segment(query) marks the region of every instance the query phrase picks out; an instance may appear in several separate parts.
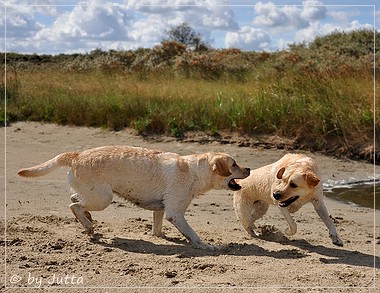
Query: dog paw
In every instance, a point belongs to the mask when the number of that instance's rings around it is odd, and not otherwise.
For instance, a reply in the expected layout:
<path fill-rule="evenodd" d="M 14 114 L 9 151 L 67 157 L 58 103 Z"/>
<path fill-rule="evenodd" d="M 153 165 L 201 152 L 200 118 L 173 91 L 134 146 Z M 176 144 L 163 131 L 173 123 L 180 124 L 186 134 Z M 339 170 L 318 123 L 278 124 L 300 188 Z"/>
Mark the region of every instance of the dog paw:
<path fill-rule="evenodd" d="M 292 236 L 292 235 L 296 234 L 297 230 L 295 229 L 286 228 L 285 230 L 285 234 L 288 236 Z"/>
<path fill-rule="evenodd" d="M 160 231 L 153 231 L 152 229 L 151 234 L 153 236 L 154 236 L 165 239 L 167 238 L 164 233 L 163 233 Z"/>
<path fill-rule="evenodd" d="M 334 235 L 330 235 L 333 244 L 338 246 L 343 247 L 343 241 L 338 237 L 340 236 Z"/>
<path fill-rule="evenodd" d="M 250 233 L 252 237 L 259 237 L 263 236 L 263 232 L 262 229 L 255 229 L 251 231 L 253 232 L 251 233 Z"/>
<path fill-rule="evenodd" d="M 271 235 L 277 232 L 279 230 L 273 225 L 264 225 L 254 229 L 253 230 L 254 235 L 258 237 L 262 237 L 267 235 Z"/>
<path fill-rule="evenodd" d="M 194 248 L 199 249 L 205 250 L 214 251 L 220 250 L 221 249 L 217 246 L 202 242 L 200 243 L 194 243 L 193 246 Z"/>
<path fill-rule="evenodd" d="M 83 227 L 85 228 L 85 233 L 89 235 L 94 235 L 94 229 L 92 225 L 90 226 Z"/>

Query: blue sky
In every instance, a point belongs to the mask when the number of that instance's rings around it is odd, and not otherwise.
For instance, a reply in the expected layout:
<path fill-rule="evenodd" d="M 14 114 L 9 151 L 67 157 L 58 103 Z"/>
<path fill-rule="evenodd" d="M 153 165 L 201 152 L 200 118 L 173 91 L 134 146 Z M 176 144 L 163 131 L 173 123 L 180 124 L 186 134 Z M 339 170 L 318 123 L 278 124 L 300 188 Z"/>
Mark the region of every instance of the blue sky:
<path fill-rule="evenodd" d="M 0 17 L 0 24 L 2 32 L 0 50 L 24 53 L 51 54 L 88 52 L 96 48 L 121 50 L 134 49 L 141 47 L 151 47 L 159 43 L 168 29 L 181 23 L 186 22 L 203 36 L 204 40 L 216 48 L 239 48 L 243 50 L 270 51 L 285 49 L 289 43 L 312 41 L 317 35 L 324 35 L 336 30 L 349 31 L 354 29 L 379 27 L 380 23 L 380 7 L 375 5 L 375 1 L 363 0 L 335 0 L 331 1 L 313 0 L 294 1 L 204 0 L 89 0 L 85 1 L 65 0 L 0 0 L 3 7 Z"/>

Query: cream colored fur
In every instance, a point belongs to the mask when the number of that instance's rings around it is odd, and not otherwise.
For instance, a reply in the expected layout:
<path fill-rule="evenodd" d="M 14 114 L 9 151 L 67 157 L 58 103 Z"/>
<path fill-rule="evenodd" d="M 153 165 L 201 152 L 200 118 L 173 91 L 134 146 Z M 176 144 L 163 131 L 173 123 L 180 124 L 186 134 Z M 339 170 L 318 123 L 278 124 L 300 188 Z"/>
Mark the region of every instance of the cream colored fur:
<path fill-rule="evenodd" d="M 56 168 L 65 166 L 70 168 L 68 175 L 69 183 L 75 193 L 71 195 L 71 202 L 70 209 L 89 234 L 94 233 L 90 211 L 99 211 L 105 209 L 112 201 L 114 193 L 115 194 L 143 208 L 153 211 L 153 233 L 158 236 L 162 236 L 161 228 L 164 215 L 196 248 L 214 248 L 211 245 L 204 243 L 189 225 L 185 219 L 184 214 L 192 199 L 212 189 L 229 189 L 236 190 L 241 187 L 233 180 L 249 176 L 249 168 L 241 168 L 230 155 L 222 153 L 209 153 L 181 156 L 177 154 L 155 150 L 128 146 L 106 146 L 78 152 L 69 152 L 61 154 L 50 160 L 37 166 L 20 170 L 18 174 L 24 177 L 35 177 L 44 175 L 52 171 Z"/>
<path fill-rule="evenodd" d="M 290 214 L 297 211 L 306 203 L 311 202 L 315 210 L 327 227 L 334 245 L 343 246 L 343 242 L 339 237 L 323 201 L 323 189 L 320 175 L 316 163 L 310 158 L 304 155 L 298 154 L 287 154 L 275 163 L 253 170 L 249 177 L 238 181 L 242 188 L 234 193 L 234 205 L 236 214 L 246 231 L 253 236 L 260 236 L 261 232 L 257 228 L 254 223 L 266 213 L 270 205 L 276 205 L 290 226 L 284 231 L 288 235 L 292 235 L 296 233 L 297 227 Z"/>

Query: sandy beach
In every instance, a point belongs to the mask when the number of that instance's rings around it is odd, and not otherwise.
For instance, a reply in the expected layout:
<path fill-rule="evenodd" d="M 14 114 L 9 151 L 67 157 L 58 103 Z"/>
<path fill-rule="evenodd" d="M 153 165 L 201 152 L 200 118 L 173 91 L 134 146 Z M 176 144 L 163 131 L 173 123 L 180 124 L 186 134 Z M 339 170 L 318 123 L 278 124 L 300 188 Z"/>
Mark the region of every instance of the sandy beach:
<path fill-rule="evenodd" d="M 357 207 L 326 199 L 326 205 L 345 247 L 334 246 L 329 238 L 327 229 L 309 203 L 293 215 L 298 227 L 298 233 L 291 237 L 282 234 L 287 224 L 274 205 L 258 223 L 262 226 L 269 225 L 272 231 L 260 238 L 253 238 L 248 235 L 237 220 L 232 205 L 232 191 L 213 191 L 193 200 L 185 216 L 192 227 L 204 241 L 221 246 L 220 251 L 205 251 L 192 248 L 176 228 L 165 220 L 163 229 L 166 239 L 151 236 L 152 212 L 138 208 L 115 196 L 111 206 L 100 212 L 93 212 L 95 235 L 91 237 L 83 233 L 83 228 L 75 219 L 69 208 L 71 194 L 66 181 L 66 168 L 39 178 L 27 179 L 17 176 L 18 169 L 43 162 L 62 152 L 86 149 L 104 145 L 126 144 L 176 152 L 183 155 L 211 151 L 222 151 L 231 154 L 240 164 L 255 168 L 271 163 L 283 156 L 288 151 L 268 148 L 254 148 L 214 142 L 205 144 L 195 142 L 181 143 L 169 138 L 152 141 L 147 141 L 127 130 L 115 132 L 94 128 L 66 127 L 49 124 L 18 122 L 6 127 L 6 143 L 2 141 L 7 155 L 0 158 L 1 164 L 7 168 L 1 174 L 1 188 L 6 190 L 6 197 L 2 197 L 1 226 L 3 230 L 1 250 L 5 264 L 0 267 L 1 274 L 6 277 L 0 280 L 0 291 L 13 292 L 28 292 L 35 288 L 46 288 L 41 291 L 76 292 L 72 287 L 81 287 L 83 292 L 301 292 L 379 292 L 380 265 L 380 250 L 379 212 L 372 209 Z M 319 154 L 303 152 L 316 160 L 323 175 L 323 180 L 339 180 L 349 178 L 366 179 L 374 173 L 373 165 L 365 162 L 337 159 Z"/>

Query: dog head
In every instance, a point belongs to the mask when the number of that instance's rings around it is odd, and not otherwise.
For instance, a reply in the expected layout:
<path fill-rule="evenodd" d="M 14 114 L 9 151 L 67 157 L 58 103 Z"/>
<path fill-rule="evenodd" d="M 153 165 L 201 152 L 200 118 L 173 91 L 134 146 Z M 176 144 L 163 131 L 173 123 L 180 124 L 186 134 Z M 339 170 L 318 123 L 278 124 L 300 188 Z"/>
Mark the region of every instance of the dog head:
<path fill-rule="evenodd" d="M 210 164 L 212 171 L 215 176 L 214 184 L 214 188 L 221 189 L 229 189 L 233 191 L 241 190 L 241 186 L 234 179 L 243 179 L 249 176 L 250 172 L 250 168 L 242 167 L 237 164 L 234 158 L 227 154 L 221 153 L 211 153 Z"/>
<path fill-rule="evenodd" d="M 287 207 L 295 201 L 300 206 L 311 200 L 315 187 L 319 184 L 320 180 L 316 174 L 311 170 L 307 162 L 297 162 L 285 167 L 282 167 L 276 171 L 276 177 L 272 186 L 271 195 L 275 203 L 280 207 Z"/>

